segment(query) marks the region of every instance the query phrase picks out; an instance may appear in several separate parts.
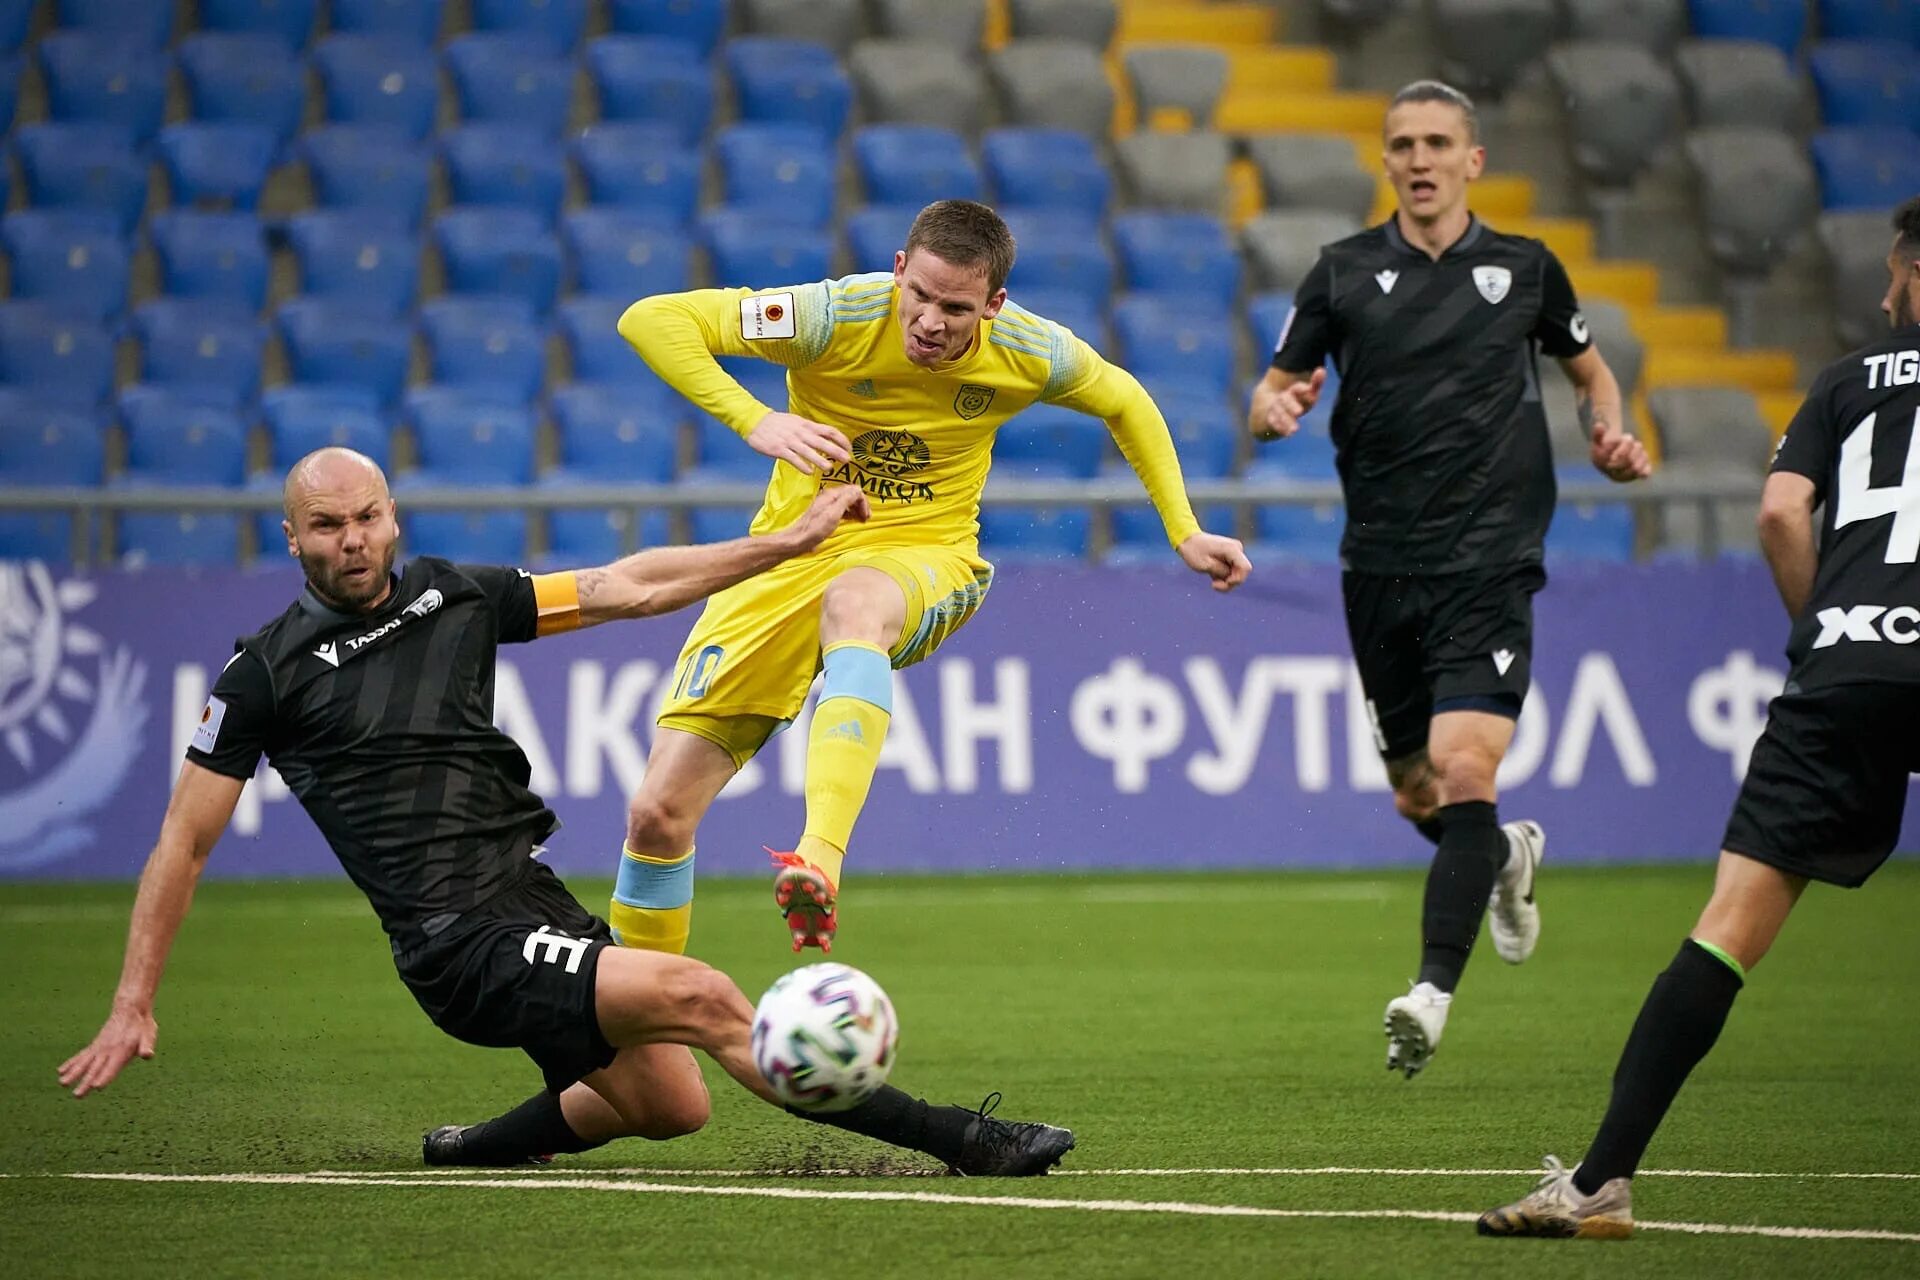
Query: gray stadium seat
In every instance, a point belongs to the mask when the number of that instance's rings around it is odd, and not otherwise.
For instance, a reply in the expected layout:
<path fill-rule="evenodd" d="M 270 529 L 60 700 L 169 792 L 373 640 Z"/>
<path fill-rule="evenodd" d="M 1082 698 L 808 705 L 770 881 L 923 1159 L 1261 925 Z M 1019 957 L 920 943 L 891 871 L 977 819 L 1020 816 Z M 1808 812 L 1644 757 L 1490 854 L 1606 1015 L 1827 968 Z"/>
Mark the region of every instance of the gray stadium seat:
<path fill-rule="evenodd" d="M 982 46 L 986 17 L 986 0 L 872 0 L 875 35 L 919 39 L 947 45 L 976 58 Z"/>
<path fill-rule="evenodd" d="M 1433 0 L 1433 28 L 1442 79 L 1468 92 L 1498 100 L 1528 66 L 1538 60 L 1556 34 L 1559 19 L 1551 0 Z"/>
<path fill-rule="evenodd" d="M 988 74 L 1007 125 L 1063 128 L 1078 131 L 1098 141 L 1106 138 L 1112 129 L 1114 94 L 1100 55 L 1088 44 L 1061 38 L 1049 37 L 1015 40 L 988 56 Z"/>
<path fill-rule="evenodd" d="M 1770 462 L 1773 445 L 1772 434 L 1749 390 L 1730 387 L 1664 387 L 1648 393 L 1648 408 L 1660 436 L 1663 464 L 1716 467 L 1757 477 L 1763 476 Z"/>
<path fill-rule="evenodd" d="M 1568 37 L 1575 40 L 1608 40 L 1632 43 L 1663 57 L 1669 56 L 1688 29 L 1687 0 L 1562 0 L 1566 11 Z"/>
<path fill-rule="evenodd" d="M 1666 482 L 1680 485 L 1728 478 L 1731 474 L 1741 474 L 1751 481 L 1752 496 L 1713 499 L 1706 502 L 1670 502 L 1658 504 L 1654 525 L 1655 552 L 1679 552 L 1695 555 L 1703 554 L 1709 547 L 1707 520 L 1712 520 L 1711 546 L 1715 551 L 1753 553 L 1758 550 L 1757 514 L 1761 480 L 1758 475 L 1729 470 L 1723 463 L 1663 463 L 1660 472 Z"/>
<path fill-rule="evenodd" d="M 1822 215 L 1817 223 L 1818 235 L 1830 265 L 1829 277 L 1832 283 L 1832 310 L 1835 334 L 1844 346 L 1852 349 L 1885 336 L 1887 320 L 1879 305 L 1887 290 L 1886 254 L 1892 238 L 1889 216 L 1884 210 L 1830 212 Z"/>
<path fill-rule="evenodd" d="M 1590 456 L 1587 440 L 1578 419 L 1577 398 L 1571 383 L 1555 361 L 1541 361 L 1540 386 L 1543 409 L 1547 418 L 1550 444 L 1555 468 L 1570 467 L 1589 464 Z"/>
<path fill-rule="evenodd" d="M 1636 45 L 1617 41 L 1585 40 L 1559 44 L 1548 54 L 1548 67 L 1565 105 L 1565 117 L 1574 162 L 1588 182 L 1603 188 L 1626 188 L 1649 163 L 1655 151 L 1679 125 L 1679 88 L 1671 72 L 1648 51 Z"/>
<path fill-rule="evenodd" d="M 1225 88 L 1228 71 L 1228 58 L 1221 49 L 1195 45 L 1160 44 L 1129 46 L 1124 55 L 1125 70 L 1133 92 L 1139 126 L 1146 129 L 1157 113 L 1165 108 L 1186 113 L 1186 128 L 1210 128 L 1214 111 Z"/>
<path fill-rule="evenodd" d="M 1104 52 L 1111 43 L 1117 26 L 1118 14 L 1115 0 L 1009 0 L 1010 35 L 1016 40 L 1035 38 L 1062 38 L 1089 45 L 1097 52 Z"/>
<path fill-rule="evenodd" d="M 978 70 L 951 48 L 931 41 L 896 39 L 868 39 L 857 42 L 849 57 L 850 72 L 866 121 L 927 125 L 974 133 L 983 123 L 986 87 Z"/>
<path fill-rule="evenodd" d="M 1269 208 L 1327 210 L 1367 218 L 1376 196 L 1376 179 L 1361 167 L 1352 142 L 1345 135 L 1281 134 L 1248 136 L 1243 142 L 1248 156 L 1259 172 L 1265 203 Z"/>
<path fill-rule="evenodd" d="M 1228 188 L 1228 169 L 1232 156 L 1231 144 L 1224 135 L 1203 131 L 1188 133 L 1139 133 L 1118 139 L 1115 144 L 1116 168 L 1130 204 L 1140 207 L 1189 211 L 1223 216 Z"/>
<path fill-rule="evenodd" d="M 741 29 L 744 33 L 812 40 L 844 53 L 863 32 L 864 23 L 859 0 L 739 0 L 738 11 L 741 15 Z"/>
<path fill-rule="evenodd" d="M 1585 298 L 1581 304 L 1582 312 L 1587 320 L 1593 341 L 1618 380 L 1624 396 L 1629 397 L 1638 389 L 1645 359 L 1644 346 L 1633 332 L 1627 311 L 1617 303 L 1598 298 Z"/>
<path fill-rule="evenodd" d="M 1684 41 L 1673 56 L 1691 124 L 1695 127 L 1741 125 L 1795 132 L 1804 113 L 1802 91 L 1783 54 L 1774 45 L 1757 40 L 1700 39 Z"/>
<path fill-rule="evenodd" d="M 1739 346 L 1751 345 L 1754 336 L 1759 286 L 1802 233 L 1809 229 L 1818 211 L 1819 197 L 1814 173 L 1803 146 L 1793 137 L 1772 130 L 1731 127 L 1697 130 L 1687 136 L 1686 148 L 1698 182 L 1698 199 L 1709 249 L 1722 271 L 1731 342 Z"/>
<path fill-rule="evenodd" d="M 1255 278 L 1252 283 L 1257 290 L 1295 290 L 1317 259 L 1322 246 L 1357 233 L 1363 226 L 1361 219 L 1338 213 L 1314 211 L 1268 211 L 1253 218 L 1241 230 L 1242 248 Z"/>

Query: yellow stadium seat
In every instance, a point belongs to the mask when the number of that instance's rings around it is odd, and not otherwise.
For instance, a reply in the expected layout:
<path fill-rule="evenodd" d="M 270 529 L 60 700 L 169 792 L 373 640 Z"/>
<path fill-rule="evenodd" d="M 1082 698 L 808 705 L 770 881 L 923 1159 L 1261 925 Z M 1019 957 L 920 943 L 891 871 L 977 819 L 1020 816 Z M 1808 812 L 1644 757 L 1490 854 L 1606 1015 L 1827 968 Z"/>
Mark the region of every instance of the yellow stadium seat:
<path fill-rule="evenodd" d="M 989 50 L 996 50 L 1005 46 L 1011 38 L 1011 24 L 1008 0 L 986 0 L 986 14 L 983 37 L 983 46 Z"/>
<path fill-rule="evenodd" d="M 1179 0 L 1125 0 L 1121 7 L 1115 40 L 1116 45 L 1132 42 L 1197 42 L 1222 45 L 1229 44 L 1259 45 L 1270 43 L 1276 34 L 1277 17 L 1275 9 L 1260 3 L 1184 3 Z"/>
<path fill-rule="evenodd" d="M 1226 133 L 1285 132 L 1361 132 L 1370 128 L 1377 131 L 1387 100 L 1381 95 L 1354 93 L 1253 93 L 1229 89 L 1222 98 L 1216 113 L 1215 128 Z"/>
<path fill-rule="evenodd" d="M 1763 418 L 1767 423 L 1776 442 L 1783 435 L 1805 398 L 1799 391 L 1768 391 L 1755 396 Z"/>
<path fill-rule="evenodd" d="M 1652 461 L 1657 465 L 1661 459 L 1662 449 L 1659 434 L 1649 409 L 1644 391 L 1637 391 L 1631 398 L 1627 407 L 1632 431 L 1641 441 Z"/>
<path fill-rule="evenodd" d="M 1673 386 L 1738 386 L 1754 392 L 1789 391 L 1796 387 L 1797 363 L 1789 351 L 1768 349 L 1710 351 L 1682 348 L 1651 348 L 1647 353 L 1643 382 L 1650 388 Z"/>
<path fill-rule="evenodd" d="M 1628 307 L 1651 307 L 1657 299 L 1659 288 L 1658 270 L 1648 263 L 1624 260 L 1591 260 L 1567 265 L 1577 295 L 1604 298 Z"/>
<path fill-rule="evenodd" d="M 1251 160 L 1242 157 L 1232 161 L 1229 168 L 1228 222 L 1231 227 L 1237 229 L 1260 212 L 1263 206 L 1263 191 L 1258 169 Z"/>
<path fill-rule="evenodd" d="M 1498 229 L 1504 233 L 1529 237 L 1542 241 L 1570 270 L 1575 265 L 1590 261 L 1593 257 L 1593 228 L 1585 219 L 1564 218 L 1528 217 L 1508 219 Z"/>
<path fill-rule="evenodd" d="M 1628 317 L 1634 333 L 1646 347 L 1682 347 L 1703 350 L 1720 350 L 1727 345 L 1727 323 L 1725 315 L 1719 308 L 1702 306 L 1635 308 Z"/>
<path fill-rule="evenodd" d="M 1263 96 L 1284 93 L 1325 93 L 1337 88 L 1337 61 L 1329 50 L 1313 46 L 1235 45 L 1226 49 L 1229 59 L 1228 92 Z"/>
<path fill-rule="evenodd" d="M 1536 194 L 1536 186 L 1532 179 L 1520 175 L 1499 174 L 1484 176 L 1472 185 L 1469 191 L 1469 203 L 1474 212 L 1493 224 L 1497 230 L 1506 231 L 1515 223 L 1531 218 Z"/>

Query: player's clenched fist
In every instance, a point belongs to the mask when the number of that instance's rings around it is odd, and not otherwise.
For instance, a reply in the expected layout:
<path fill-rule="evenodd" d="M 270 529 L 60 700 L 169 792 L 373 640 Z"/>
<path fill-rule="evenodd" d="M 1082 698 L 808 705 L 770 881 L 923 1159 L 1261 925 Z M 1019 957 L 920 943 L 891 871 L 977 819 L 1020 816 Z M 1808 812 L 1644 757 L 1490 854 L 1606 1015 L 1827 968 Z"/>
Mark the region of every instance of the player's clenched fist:
<path fill-rule="evenodd" d="M 1256 389 L 1251 425 L 1255 437 L 1266 440 L 1286 438 L 1299 430 L 1300 421 L 1317 403 L 1326 379 L 1324 366 L 1314 370 L 1310 377 L 1275 391 L 1264 383 Z"/>
<path fill-rule="evenodd" d="M 1616 430 L 1608 433 L 1597 433 L 1592 441 L 1590 453 L 1593 465 L 1611 480 L 1623 483 L 1645 478 L 1651 474 L 1652 466 L 1643 444 L 1631 435 Z"/>
<path fill-rule="evenodd" d="M 747 443 L 756 451 L 768 457 L 787 462 L 807 475 L 822 474 L 851 459 L 850 445 L 845 435 L 837 429 L 788 412 L 771 411 L 759 421 L 747 437 Z"/>
<path fill-rule="evenodd" d="M 1232 590 L 1246 580 L 1252 567 L 1241 542 L 1234 538 L 1201 532 L 1189 536 L 1178 546 L 1178 554 L 1189 567 L 1210 577 L 1216 591 L 1224 592 Z"/>

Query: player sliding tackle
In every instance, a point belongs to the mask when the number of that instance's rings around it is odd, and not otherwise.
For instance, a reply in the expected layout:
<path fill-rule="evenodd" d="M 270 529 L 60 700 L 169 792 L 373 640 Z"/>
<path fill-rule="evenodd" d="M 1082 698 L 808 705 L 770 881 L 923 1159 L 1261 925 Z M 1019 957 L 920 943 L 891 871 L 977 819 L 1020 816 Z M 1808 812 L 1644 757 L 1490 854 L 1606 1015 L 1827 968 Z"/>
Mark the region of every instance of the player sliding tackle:
<path fill-rule="evenodd" d="M 780 528 L 825 485 L 857 485 L 872 503 L 871 519 L 842 529 L 809 554 L 713 598 L 684 645 L 642 783 L 634 796 L 609 919 L 624 946 L 680 953 L 690 933 L 695 828 L 722 788 L 802 707 L 817 673 L 825 672 L 808 744 L 804 830 L 793 852 L 776 853 L 775 895 L 794 945 L 830 949 L 836 930 L 842 863 L 874 775 L 890 720 L 892 671 L 926 659 L 982 606 L 994 572 L 977 550 L 977 512 L 997 428 L 1036 402 L 1060 404 L 1103 419 L 1147 489 L 1179 558 L 1224 592 L 1240 584 L 1251 568 L 1238 541 L 1201 531 L 1186 498 L 1177 458 L 1162 416 L 1137 381 L 1062 328 L 1010 302 L 1004 286 L 1016 249 L 1004 221 L 982 204 L 952 199 L 921 211 L 891 271 L 768 290 L 705 290 L 643 299 L 624 314 L 619 330 L 663 379 L 776 463 L 754 531 Z M 790 413 L 761 404 L 718 366 L 715 355 L 753 356 L 786 366 Z"/>

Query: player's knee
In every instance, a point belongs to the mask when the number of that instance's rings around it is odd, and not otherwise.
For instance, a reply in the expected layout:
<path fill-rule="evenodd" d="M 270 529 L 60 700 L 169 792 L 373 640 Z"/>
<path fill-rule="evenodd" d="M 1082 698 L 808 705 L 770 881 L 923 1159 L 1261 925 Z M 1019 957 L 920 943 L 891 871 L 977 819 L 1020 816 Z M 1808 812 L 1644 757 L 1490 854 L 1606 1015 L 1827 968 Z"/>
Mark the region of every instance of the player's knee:
<path fill-rule="evenodd" d="M 710 1099 L 704 1084 L 696 1078 L 692 1088 L 681 1089 L 651 1097 L 639 1113 L 626 1117 L 632 1135 L 656 1141 L 665 1141 L 696 1133 L 707 1124 L 711 1112 Z"/>
<path fill-rule="evenodd" d="M 724 973 L 703 964 L 690 964 L 675 972 L 665 985 L 664 997 L 670 1004 L 669 1019 L 690 1032 L 690 1043 L 704 1049 L 723 1042 L 743 1029 L 751 1021 L 751 1009 L 735 984 Z"/>
<path fill-rule="evenodd" d="M 1492 800 L 1496 793 L 1496 779 L 1501 757 L 1498 751 L 1476 744 L 1464 744 L 1432 755 L 1432 763 L 1440 802 L 1449 804 L 1473 800 Z"/>
<path fill-rule="evenodd" d="M 677 857 L 692 847 L 698 816 L 688 807 L 675 804 L 670 797 L 650 795 L 644 789 L 630 801 L 626 839 L 627 847 L 636 853 L 654 857 Z"/>
<path fill-rule="evenodd" d="M 1430 780 L 1423 780 L 1416 784 L 1404 785 L 1393 792 L 1396 811 L 1409 822 L 1420 823 L 1430 820 L 1438 809 L 1438 799 Z"/>

